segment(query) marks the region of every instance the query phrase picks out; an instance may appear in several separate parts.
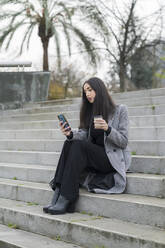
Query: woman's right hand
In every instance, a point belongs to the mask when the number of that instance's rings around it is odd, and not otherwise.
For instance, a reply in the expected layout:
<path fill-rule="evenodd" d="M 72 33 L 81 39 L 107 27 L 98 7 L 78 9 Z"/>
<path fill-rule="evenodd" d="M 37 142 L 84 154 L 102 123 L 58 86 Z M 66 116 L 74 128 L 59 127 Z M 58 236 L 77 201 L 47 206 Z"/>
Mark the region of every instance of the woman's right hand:
<path fill-rule="evenodd" d="M 71 130 L 70 126 L 66 128 L 64 126 L 66 125 L 66 121 L 65 123 L 61 122 L 59 123 L 60 127 L 60 128 L 62 132 L 65 136 L 69 136 L 71 132 Z"/>

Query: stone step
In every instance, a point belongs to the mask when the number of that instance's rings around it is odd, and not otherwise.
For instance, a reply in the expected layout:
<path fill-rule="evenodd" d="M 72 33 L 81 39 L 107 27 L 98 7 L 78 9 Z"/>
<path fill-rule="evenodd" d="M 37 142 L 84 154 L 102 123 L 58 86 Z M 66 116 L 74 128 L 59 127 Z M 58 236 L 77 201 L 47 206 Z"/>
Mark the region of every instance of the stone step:
<path fill-rule="evenodd" d="M 127 173 L 127 187 L 125 193 L 141 195 L 152 196 L 156 197 L 160 197 L 164 198 L 165 196 L 165 175 L 160 175 L 136 173 Z M 53 172 L 53 170 L 50 171 L 53 173 L 48 175 L 51 176 L 47 179 L 49 179 L 47 183 L 53 178 L 55 170 L 55 167 Z M 16 177 L 17 179 L 17 174 L 13 179 L 8 179 L 13 181 L 16 184 L 18 184 L 18 180 L 14 180 Z M 6 195 L 6 191 L 4 188 L 3 191 Z M 24 180 L 23 182 L 22 180 L 20 184 L 24 184 Z M 0 180 L 8 180 L 3 178 Z M 42 171 L 42 173 L 41 176 L 43 173 Z"/>
<path fill-rule="evenodd" d="M 115 94 L 113 98 L 113 99 L 115 103 L 120 104 L 125 104 L 129 106 L 137 106 L 161 104 L 165 104 L 165 94 L 158 96 L 143 96 L 139 97 L 139 94 L 136 98 L 135 96 L 131 102 L 129 97 L 127 98 L 123 98 L 123 99 L 116 97 L 115 99 Z M 37 106 L 39 107 L 50 106 L 57 105 L 55 101 L 48 101 L 46 102 L 41 102 L 40 104 L 36 104 L 26 105 L 27 107 L 29 106 L 33 107 Z M 70 104 L 70 105 L 75 104 L 79 105 L 81 102 L 81 98 L 77 98 L 75 101 L 71 101 Z M 66 105 L 68 105 L 65 100 L 62 102 L 61 102 L 63 106 Z M 140 98 L 140 102 L 139 100 Z"/>
<path fill-rule="evenodd" d="M 38 108 L 21 109 L 6 111 L 1 111 L 0 114 L 0 119 L 1 121 L 12 120 L 23 120 L 21 119 L 28 120 L 36 120 L 57 119 L 57 115 L 63 112 L 65 116 L 70 119 L 72 118 L 75 119 L 79 118 L 79 112 L 80 106 L 76 105 L 66 105 L 64 106 L 54 106 Z M 161 104 L 162 105 L 137 106 L 135 107 L 128 107 L 128 110 L 129 116 L 136 116 L 155 115 L 159 115 L 164 114 L 165 104 Z M 67 108 L 70 107 L 70 110 Z"/>
<path fill-rule="evenodd" d="M 154 105 L 144 106 L 128 107 L 128 110 L 129 116 L 138 116 L 153 115 L 160 115 L 165 113 L 165 105 L 163 104 L 159 105 Z"/>
<path fill-rule="evenodd" d="M 61 112 L 68 111 L 79 110 L 80 108 L 81 99 L 79 97 L 78 99 L 71 101 L 73 100 L 67 100 L 71 102 L 63 101 L 59 102 L 60 104 L 59 103 L 58 105 L 56 101 L 48 101 L 45 105 L 43 101 L 39 104 L 35 103 L 29 104 L 27 104 L 27 106 L 19 109 L 13 110 L 0 111 L 1 116 L 2 115 L 10 115 L 24 113 L 32 113 L 37 113 L 57 111 Z M 128 105 L 131 109 L 134 105 L 134 108 L 142 108 L 147 107 L 147 112 L 149 111 L 150 114 L 155 111 L 159 113 L 156 114 L 160 114 L 158 110 L 159 110 L 159 105 L 165 105 L 165 101 L 164 92 L 161 96 L 157 96 L 141 97 L 139 95 L 131 101 L 129 96 L 128 99 L 117 99 L 116 102 L 118 104 L 122 103 Z M 162 106 L 161 108 L 160 106 L 161 110 L 162 112 Z"/>
<path fill-rule="evenodd" d="M 22 115 L 36 115 L 45 114 L 50 113 L 48 114 L 55 113 L 62 113 L 60 112 L 67 114 L 70 112 L 79 112 L 79 107 L 78 109 L 77 104 L 73 104 L 71 105 L 66 105 L 60 106 L 62 105 L 57 105 L 46 107 L 39 107 L 35 106 L 32 108 L 23 108 L 19 109 L 11 110 L 0 111 L 0 115 L 1 117 L 12 116 L 18 116 L 18 117 Z M 68 106 L 70 107 L 71 106 L 70 111 L 68 111 Z M 157 107 L 160 106 L 162 105 L 157 105 Z M 65 108 L 66 106 L 66 110 L 64 110 Z M 152 106 L 149 107 L 152 108 Z M 80 106 L 79 104 L 78 106 Z M 156 110 L 156 107 L 155 108 Z"/>
<path fill-rule="evenodd" d="M 136 155 L 132 155 L 132 162 L 129 170 L 132 172 L 143 173 L 147 173 L 161 175 L 165 175 L 165 156 L 152 156 Z"/>
<path fill-rule="evenodd" d="M 33 151 L 46 152 L 60 152 L 63 146 L 64 142 L 64 140 L 52 140 L 54 139 L 46 140 L 40 140 L 42 139 L 34 140 L 28 140 L 20 139 L 22 140 L 14 139 L 12 140 L 0 140 L 0 150 L 17 151 L 30 151 L 35 152 Z M 165 140 L 162 141 L 158 140 L 159 141 L 151 140 L 146 141 L 134 140 L 130 140 L 129 142 L 129 146 L 131 151 L 133 155 L 143 155 L 160 156 L 164 156 L 165 154 Z"/>
<path fill-rule="evenodd" d="M 46 120 L 42 121 L 24 121 L 10 122 L 1 122 L 0 125 L 0 130 L 4 130 L 23 129 L 50 129 L 59 128 L 59 121 L 57 120 Z M 129 120 L 130 122 L 130 127 L 147 127 L 164 126 L 165 124 L 165 115 L 152 115 L 150 116 L 130 116 Z M 77 119 L 68 119 L 68 121 L 71 127 L 73 128 L 77 128 L 79 125 L 79 120 Z"/>
<path fill-rule="evenodd" d="M 56 164 L 58 159 L 59 159 L 60 153 L 58 152 L 44 152 L 20 151 L 10 151 L 0 150 L 0 162 L 7 163 L 11 163 L 12 160 L 14 163 L 23 164 L 30 164 L 47 165 L 54 165 Z"/>
<path fill-rule="evenodd" d="M 66 105 L 78 103 L 81 101 L 81 97 L 75 97 L 71 98 L 65 98 L 61 99 L 49 100 L 45 101 L 33 102 L 28 102 L 23 104 L 23 108 L 27 108 L 35 106 L 41 107 L 45 106 L 58 105 Z"/>
<path fill-rule="evenodd" d="M 14 115 L 31 114 L 38 114 L 42 113 L 57 112 L 64 112 L 75 111 L 79 111 L 80 109 L 80 105 L 78 102 L 78 104 L 54 105 L 50 106 L 46 106 L 40 107 L 37 105 L 32 106 L 28 108 L 23 108 L 12 110 L 10 110 L 0 111 L 0 115 L 3 116 L 10 115 Z"/>
<path fill-rule="evenodd" d="M 59 237 L 49 238 L 45 236 L 25 231 L 19 229 L 15 229 L 15 226 L 11 224 L 13 223 L 8 223 L 8 225 L 12 227 L 9 227 L 4 225 L 0 225 L 0 247 L 5 248 L 32 248 L 36 247 L 43 248 L 83 248 L 81 245 L 81 247 L 77 245 L 69 243 L 67 243 L 63 241 L 61 241 Z"/>
<path fill-rule="evenodd" d="M 155 127 L 130 127 L 129 130 L 129 139 L 134 140 L 165 140 L 165 126 L 157 126 Z M 1 132 L 0 135 L 1 137 Z"/>
<path fill-rule="evenodd" d="M 33 151 L 46 152 L 60 152 L 64 143 L 63 140 L 0 140 L 0 150 L 18 151 L 30 151 L 35 152 Z"/>
<path fill-rule="evenodd" d="M 130 127 L 149 127 L 164 126 L 165 124 L 165 115 L 151 115 L 149 116 L 131 116 L 129 119 L 130 123 Z"/>
<path fill-rule="evenodd" d="M 39 110 L 43 112 L 39 112 L 38 114 L 38 109 L 33 109 L 31 111 L 27 112 L 26 108 L 23 113 L 23 109 L 21 112 L 16 111 L 10 112 L 10 114 L 6 111 L 0 114 L 0 120 L 5 122 L 9 120 L 12 121 L 28 121 L 47 120 L 57 120 L 57 115 L 61 113 L 62 112 L 59 112 L 55 111 L 54 107 L 48 108 L 45 107 Z M 153 105 L 151 106 L 131 107 L 128 108 L 129 117 L 130 116 L 138 116 L 153 115 L 157 115 L 164 114 L 165 112 L 165 105 Z M 79 119 L 79 110 L 75 111 L 66 111 L 62 110 L 62 111 L 68 120 L 69 119 Z"/>
<path fill-rule="evenodd" d="M 20 164 L 35 165 L 55 166 L 57 165 L 60 154 L 59 152 L 46 152 L 16 151 L 1 151 L 0 149 L 0 163 L 3 164 L 11 164 L 11 160 L 12 161 L 16 164 Z M 133 173 L 134 172 L 157 174 L 165 174 L 165 156 L 152 156 L 136 155 L 132 155 L 132 161 L 130 169 Z M 16 176 L 15 174 L 14 177 Z"/>
<path fill-rule="evenodd" d="M 56 116 L 62 112 L 50 112 L 48 113 L 31 114 L 14 115 L 5 115 L 1 117 L 0 116 L 0 121 L 2 122 L 6 122 L 10 120 L 11 121 L 34 121 L 51 120 L 58 120 Z M 79 117 L 79 111 L 69 111 L 64 113 L 67 119 L 78 119 Z"/>
<path fill-rule="evenodd" d="M 150 97 L 138 98 L 134 98 L 131 102 L 129 98 L 127 99 L 119 99 L 115 101 L 118 104 L 124 104 L 130 107 L 137 106 L 151 105 L 155 106 L 153 105 L 165 104 L 165 95 L 161 96 Z"/>
<path fill-rule="evenodd" d="M 53 163 L 49 165 L 50 161 L 46 162 L 45 163 L 46 159 L 44 160 L 45 164 L 42 165 L 38 164 L 32 164 L 32 160 L 27 160 L 27 164 L 20 163 L 18 164 L 15 162 L 18 162 L 14 160 L 15 163 L 13 163 L 12 164 L 10 159 L 8 163 L 2 162 L 0 164 L 0 177 L 4 178 L 8 178 L 18 180 L 22 180 L 35 182 L 48 183 L 54 176 L 55 171 L 58 160 L 58 158 L 57 157 L 55 161 L 52 160 Z M 137 156 L 132 156 L 132 163 L 129 171 L 136 173 L 143 173 L 150 174 L 165 175 L 165 157 L 142 156 L 139 156 L 135 155 Z M 30 157 L 30 152 L 29 154 L 29 159 Z"/>
<path fill-rule="evenodd" d="M 64 140 L 65 138 L 65 137 L 62 133 L 59 128 L 55 128 L 57 129 L 37 129 L 15 130 L 0 130 L 0 140 L 7 139 L 42 139 L 48 140 L 51 139 L 60 139 Z M 75 130 L 77 129 L 73 129 L 71 130 Z"/>
<path fill-rule="evenodd" d="M 129 146 L 131 150 L 132 154 L 136 155 L 143 155 L 160 156 L 165 156 L 165 140 L 142 140 L 144 141 L 138 140 L 130 140 L 129 142 Z"/>
<path fill-rule="evenodd" d="M 158 197 L 163 198 L 165 197 L 165 175 L 161 175 L 138 173 L 127 173 L 127 185 L 125 193 L 132 194 L 142 195 Z"/>
<path fill-rule="evenodd" d="M 56 166 L 55 165 L 53 166 L 34 164 L 24 164 L 6 163 L 0 163 L 0 177 L 3 178 L 15 180 L 30 181 L 30 182 L 43 183 L 48 183 L 54 176 Z"/>
<path fill-rule="evenodd" d="M 29 121 L 23 122 L 25 121 L 13 122 L 1 122 L 0 125 L 0 129 L 3 130 L 23 129 L 50 129 L 59 128 L 59 121 L 57 120 L 47 120 L 43 121 Z M 77 128 L 79 124 L 79 120 L 75 119 L 76 120 L 71 119 L 73 120 L 68 120 L 70 124 L 73 128 Z"/>
<path fill-rule="evenodd" d="M 57 129 L 36 129 L 16 130 L 0 130 L 0 140 L 17 139 L 43 139 L 47 140 L 52 139 L 65 139 L 65 137 L 62 133 L 59 128 L 55 128 Z M 132 140 L 165 140 L 165 127 L 161 126 L 156 126 L 158 127 L 130 127 L 129 132 L 129 139 Z M 77 129 L 72 129 L 75 130 Z"/>
<path fill-rule="evenodd" d="M 116 93 L 110 92 L 110 96 L 111 95 L 113 99 L 123 99 L 140 98 L 149 97 L 164 96 L 165 94 L 165 88 L 157 88 L 153 89 L 139 90 L 126 92 Z M 28 103 L 24 104 L 24 107 L 27 107 L 34 104 L 38 104 L 40 106 L 52 103 L 57 105 L 58 104 L 62 104 L 66 102 L 72 101 L 73 102 L 78 102 L 80 98 L 81 97 L 76 97 L 78 98 L 72 98 L 62 99 L 45 101 L 34 103 Z"/>
<path fill-rule="evenodd" d="M 149 89 L 143 90 L 131 91 L 127 92 L 117 93 L 112 94 L 112 97 L 116 99 L 125 99 L 129 98 L 129 99 L 133 98 L 146 97 L 157 96 L 161 96 L 165 95 L 165 88 L 159 88 L 155 89 Z"/>
<path fill-rule="evenodd" d="M 88 192 L 84 190 L 80 190 L 80 195 L 79 200 L 77 204 L 76 211 L 81 213 L 85 213 L 99 215 L 110 218 L 116 218 L 124 221 L 128 221 L 140 224 L 150 225 L 162 228 L 165 228 L 165 199 L 161 199 L 157 198 L 138 195 L 120 194 L 113 195 L 99 194 L 93 194 Z M 49 188 L 47 184 L 35 183 L 28 182 L 22 181 L 15 181 L 7 179 L 0 179 L 0 197 L 3 198 L 26 202 L 30 205 L 36 205 L 38 204 L 43 205 L 47 205 L 51 200 L 53 193 L 53 191 Z M 154 215 L 155 212 L 159 212 L 159 215 Z M 107 206 L 111 206 L 111 208 L 107 208 Z M 153 218 L 150 218 L 152 214 Z"/>
<path fill-rule="evenodd" d="M 9 225 L 7 223 L 13 223 L 21 229 L 46 236 L 51 237 L 58 237 L 62 240 L 84 246 L 88 248 L 94 247 L 115 248 L 128 248 L 131 244 L 131 248 L 143 247 L 162 248 L 165 246 L 165 239 L 164 230 L 159 228 L 147 226 L 148 225 L 141 225 L 114 219 L 106 218 L 99 216 L 94 216 L 86 215 L 79 213 L 69 214 L 54 216 L 42 213 L 42 207 L 38 205 L 30 206 L 23 202 L 5 199 L 0 199 L 0 216 L 4 216 L 0 220 L 1 224 Z"/>

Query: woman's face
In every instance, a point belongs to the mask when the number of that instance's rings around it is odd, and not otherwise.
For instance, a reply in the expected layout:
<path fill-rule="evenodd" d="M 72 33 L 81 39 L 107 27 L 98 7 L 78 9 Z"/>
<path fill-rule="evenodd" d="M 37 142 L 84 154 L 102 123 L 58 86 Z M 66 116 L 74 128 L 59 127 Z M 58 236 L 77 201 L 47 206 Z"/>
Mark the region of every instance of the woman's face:
<path fill-rule="evenodd" d="M 95 99 L 96 93 L 91 87 L 88 83 L 85 83 L 83 88 L 84 90 L 84 94 L 85 92 L 86 97 L 90 103 L 93 103 Z"/>

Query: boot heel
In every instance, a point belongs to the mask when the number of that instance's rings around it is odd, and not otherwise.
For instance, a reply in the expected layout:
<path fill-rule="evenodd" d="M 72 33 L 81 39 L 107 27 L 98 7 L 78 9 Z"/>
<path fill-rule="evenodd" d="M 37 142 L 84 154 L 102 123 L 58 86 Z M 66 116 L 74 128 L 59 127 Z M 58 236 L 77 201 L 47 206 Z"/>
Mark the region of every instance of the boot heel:
<path fill-rule="evenodd" d="M 67 212 L 70 213 L 74 213 L 75 211 L 76 206 L 76 202 L 74 201 L 75 202 L 70 202 L 67 208 Z"/>

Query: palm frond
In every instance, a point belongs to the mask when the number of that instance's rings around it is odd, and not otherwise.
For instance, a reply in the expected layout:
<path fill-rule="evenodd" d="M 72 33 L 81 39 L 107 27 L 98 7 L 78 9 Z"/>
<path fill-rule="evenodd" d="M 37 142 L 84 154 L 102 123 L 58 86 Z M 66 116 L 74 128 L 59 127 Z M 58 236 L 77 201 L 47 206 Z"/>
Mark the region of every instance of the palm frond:
<path fill-rule="evenodd" d="M 68 48 L 69 56 L 71 56 L 71 43 L 70 36 L 68 30 L 67 24 L 63 21 L 61 21 L 63 28 L 64 32 L 67 42 Z"/>
<path fill-rule="evenodd" d="M 58 65 L 58 69 L 61 70 L 61 51 L 60 46 L 59 35 L 55 27 L 53 25 L 54 36 L 56 48 L 57 56 Z"/>
<path fill-rule="evenodd" d="M 43 6 L 43 9 L 47 9 L 48 7 L 48 0 L 42 0 L 40 1 L 41 3 L 42 8 Z"/>
<path fill-rule="evenodd" d="M 7 43 L 5 49 L 7 50 L 8 49 L 14 35 L 15 31 L 14 29 L 9 35 L 10 35 Z"/>
<path fill-rule="evenodd" d="M 1 0 L 0 2 L 0 6 L 3 6 L 9 4 L 25 4 L 26 2 L 26 0 L 11 0 L 13 1 L 9 0 Z"/>
<path fill-rule="evenodd" d="M 74 8 L 71 8 L 69 12 L 69 8 L 67 7 L 66 6 L 64 3 L 60 2 L 60 3 L 57 4 L 62 7 L 64 11 L 64 12 L 68 18 L 69 21 L 72 22 L 71 18 L 74 12 Z"/>
<path fill-rule="evenodd" d="M 24 44 L 26 40 L 28 35 L 31 31 L 32 27 L 33 29 L 34 23 L 30 23 L 32 24 L 28 27 L 26 32 L 23 38 L 21 46 L 19 53 L 21 55 L 23 50 Z"/>
<path fill-rule="evenodd" d="M 110 33 L 110 32 L 104 17 L 97 6 L 98 5 L 91 5 L 93 4 L 88 5 L 84 5 L 86 4 L 80 6 L 80 10 L 85 17 L 86 21 L 90 23 L 94 28 L 97 32 L 98 33 L 102 36 L 103 34 L 109 41 Z"/>
<path fill-rule="evenodd" d="M 27 39 L 27 51 L 29 49 L 30 39 L 32 35 L 32 33 L 35 27 L 35 23 L 34 23 L 29 33 L 29 35 Z"/>
<path fill-rule="evenodd" d="M 10 20 L 9 26 L 12 26 L 13 22 L 14 24 L 15 19 L 21 15 L 24 10 L 25 9 L 21 9 L 21 10 L 11 15 L 10 13 L 10 17 L 12 17 L 11 22 Z"/>
<path fill-rule="evenodd" d="M 3 13 L 5 14 L 1 14 L 0 17 L 0 21 L 3 20 L 10 18 L 11 18 L 11 14 L 9 13 Z"/>
<path fill-rule="evenodd" d="M 92 64 L 95 65 L 97 64 L 97 58 L 99 58 L 97 52 L 96 54 L 96 49 L 93 44 L 88 37 L 84 35 L 84 34 L 81 30 L 76 27 L 72 26 L 71 28 L 78 38 L 82 41 L 82 43 L 84 46 L 88 54 L 91 59 Z"/>
<path fill-rule="evenodd" d="M 28 6 L 32 12 L 33 11 L 36 15 L 36 16 L 40 16 L 39 13 L 35 8 L 35 7 L 31 1 Z M 32 17 L 31 15 L 30 17 Z"/>
<path fill-rule="evenodd" d="M 7 44 L 6 49 L 8 48 L 10 44 L 13 37 L 15 31 L 21 26 L 26 24 L 28 24 L 23 22 L 24 20 L 22 21 L 17 23 L 13 26 L 10 26 L 6 29 L 5 29 L 0 37 L 0 46 L 2 46 L 6 38 L 9 37 L 9 40 Z"/>
<path fill-rule="evenodd" d="M 57 5 L 57 4 L 56 0 L 55 2 L 51 1 L 52 5 L 51 7 L 50 5 L 49 11 L 50 17 L 52 12 L 54 10 L 56 5 Z"/>

